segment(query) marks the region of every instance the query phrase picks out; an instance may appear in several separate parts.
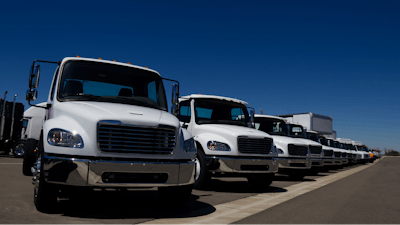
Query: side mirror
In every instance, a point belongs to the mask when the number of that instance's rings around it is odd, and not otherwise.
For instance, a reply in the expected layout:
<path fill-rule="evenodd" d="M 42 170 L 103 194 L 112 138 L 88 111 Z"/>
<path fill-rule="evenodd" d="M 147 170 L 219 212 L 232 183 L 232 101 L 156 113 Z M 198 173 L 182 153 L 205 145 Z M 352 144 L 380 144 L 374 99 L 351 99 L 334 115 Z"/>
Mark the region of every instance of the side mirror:
<path fill-rule="evenodd" d="M 250 117 L 251 127 L 255 128 L 253 127 L 255 127 L 254 116 L 255 112 L 254 109 L 250 109 Z"/>
<path fill-rule="evenodd" d="M 35 101 L 37 98 L 37 89 L 33 88 L 32 89 L 28 89 L 26 93 L 26 100 L 29 101 Z"/>
<path fill-rule="evenodd" d="M 175 84 L 173 84 L 172 89 L 172 101 L 171 112 L 173 115 L 178 116 L 179 114 L 179 86 Z"/>
<path fill-rule="evenodd" d="M 39 79 L 40 73 L 40 65 L 32 65 L 30 72 L 29 79 L 29 89 L 37 88 L 38 86 Z"/>

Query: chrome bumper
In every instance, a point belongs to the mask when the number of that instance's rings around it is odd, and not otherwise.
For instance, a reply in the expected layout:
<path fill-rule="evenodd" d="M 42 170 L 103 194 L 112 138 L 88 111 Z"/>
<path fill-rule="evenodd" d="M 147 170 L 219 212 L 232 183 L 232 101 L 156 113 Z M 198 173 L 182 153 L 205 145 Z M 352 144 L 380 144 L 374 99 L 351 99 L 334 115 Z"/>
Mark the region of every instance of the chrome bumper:
<path fill-rule="evenodd" d="M 50 183 L 54 183 L 66 185 L 81 186 L 106 187 L 161 187 L 168 186 L 185 185 L 194 183 L 195 165 L 194 161 L 180 162 L 126 161 L 109 161 L 101 160 L 81 159 L 62 157 L 44 156 L 44 162 L 42 162 L 44 167 L 45 180 Z M 144 183 L 142 177 L 140 182 L 129 182 L 143 176 L 147 176 Z M 116 181 L 112 180 L 115 176 L 124 177 L 124 181 L 120 182 L 121 180 Z M 148 182 L 149 178 L 153 181 Z"/>
<path fill-rule="evenodd" d="M 279 158 L 279 168 L 282 169 L 310 169 L 312 165 L 312 160 L 309 158 Z"/>
<path fill-rule="evenodd" d="M 231 173 L 276 173 L 278 170 L 278 165 L 277 158 L 239 158 L 241 157 L 235 158 L 215 156 L 206 156 L 207 166 L 208 171 L 216 172 Z"/>
<path fill-rule="evenodd" d="M 311 158 L 312 165 L 310 166 L 315 167 L 323 167 L 324 165 L 324 160 L 321 158 Z"/>
<path fill-rule="evenodd" d="M 323 158 L 324 164 L 325 166 L 336 165 L 335 162 L 336 161 L 332 158 L 325 158 L 324 160 Z"/>

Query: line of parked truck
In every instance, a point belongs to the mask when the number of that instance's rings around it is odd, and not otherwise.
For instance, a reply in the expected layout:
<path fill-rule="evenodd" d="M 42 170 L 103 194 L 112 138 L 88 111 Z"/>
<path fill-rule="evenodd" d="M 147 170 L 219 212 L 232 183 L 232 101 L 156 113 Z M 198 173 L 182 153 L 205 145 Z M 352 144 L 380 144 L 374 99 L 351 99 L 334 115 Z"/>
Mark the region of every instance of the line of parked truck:
<path fill-rule="evenodd" d="M 226 176 L 246 177 L 250 185 L 256 188 L 265 188 L 271 184 L 276 173 L 286 174 L 292 178 L 299 180 L 309 174 L 316 174 L 323 170 L 359 163 L 373 162 L 374 156 L 362 143 L 348 139 L 327 137 L 294 120 L 300 115 L 273 116 L 254 113 L 245 101 L 226 97 L 196 94 L 179 97 L 179 82 L 161 77 L 159 73 L 151 69 L 113 61 L 75 57 L 69 57 L 57 62 L 37 60 L 33 62 L 29 76 L 29 87 L 26 98 L 32 107 L 25 111 L 22 136 L 25 141 L 23 167 L 23 175 L 33 175 L 34 193 L 34 204 L 39 211 L 51 211 L 57 204 L 57 198 L 61 196 L 72 196 L 78 191 L 89 191 L 93 189 L 118 188 L 157 187 L 161 198 L 170 205 L 179 206 L 185 204 L 191 195 L 192 188 L 201 188 L 209 184 L 211 177 Z M 34 105 L 30 102 L 36 100 L 40 71 L 40 65 L 44 63 L 52 63 L 57 65 L 48 96 L 47 102 Z M 168 110 L 163 81 L 173 82 L 171 114 Z M 332 126 L 326 120 L 315 114 L 308 114 L 314 126 Z"/>

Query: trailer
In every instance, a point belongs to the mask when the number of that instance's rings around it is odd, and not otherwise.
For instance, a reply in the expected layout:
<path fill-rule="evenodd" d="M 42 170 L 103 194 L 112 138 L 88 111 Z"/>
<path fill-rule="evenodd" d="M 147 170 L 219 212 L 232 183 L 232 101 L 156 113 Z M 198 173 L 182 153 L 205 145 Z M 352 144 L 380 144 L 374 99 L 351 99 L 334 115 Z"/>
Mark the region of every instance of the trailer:
<path fill-rule="evenodd" d="M 3 155 L 9 155 L 10 150 L 18 139 L 20 138 L 20 136 L 22 125 L 22 119 L 24 108 L 24 104 L 16 102 L 17 95 L 14 96 L 13 102 L 6 101 L 7 91 L 4 94 L 3 99 L 0 99 L 0 150 Z"/>
<path fill-rule="evenodd" d="M 299 124 L 303 126 L 308 131 L 315 131 L 323 135 L 332 135 L 333 131 L 332 126 L 332 122 L 333 120 L 331 116 L 327 116 L 309 112 L 305 113 L 299 113 L 291 114 L 279 115 L 279 117 L 283 117 L 284 118 L 290 122 Z"/>

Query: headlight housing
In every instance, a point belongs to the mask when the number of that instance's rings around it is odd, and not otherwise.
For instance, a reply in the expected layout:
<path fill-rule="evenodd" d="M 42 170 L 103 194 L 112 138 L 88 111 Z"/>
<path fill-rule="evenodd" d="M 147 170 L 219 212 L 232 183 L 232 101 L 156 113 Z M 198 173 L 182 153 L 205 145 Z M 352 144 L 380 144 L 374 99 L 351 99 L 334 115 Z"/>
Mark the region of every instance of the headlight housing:
<path fill-rule="evenodd" d="M 187 152 L 195 152 L 196 150 L 195 142 L 193 138 L 193 137 L 184 141 L 184 150 Z"/>
<path fill-rule="evenodd" d="M 277 149 L 278 154 L 284 154 L 284 151 L 282 149 L 278 148 Z"/>
<path fill-rule="evenodd" d="M 78 148 L 83 148 L 84 146 L 83 140 L 81 136 L 75 132 L 70 132 L 62 129 L 54 128 L 56 129 L 51 129 L 48 134 L 47 140 L 50 145 L 57 146 L 65 147 Z"/>
<path fill-rule="evenodd" d="M 230 146 L 228 144 L 220 142 L 214 141 L 209 141 L 208 140 L 207 147 L 209 150 L 224 151 L 231 151 Z"/>

